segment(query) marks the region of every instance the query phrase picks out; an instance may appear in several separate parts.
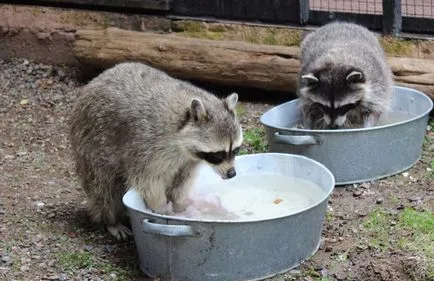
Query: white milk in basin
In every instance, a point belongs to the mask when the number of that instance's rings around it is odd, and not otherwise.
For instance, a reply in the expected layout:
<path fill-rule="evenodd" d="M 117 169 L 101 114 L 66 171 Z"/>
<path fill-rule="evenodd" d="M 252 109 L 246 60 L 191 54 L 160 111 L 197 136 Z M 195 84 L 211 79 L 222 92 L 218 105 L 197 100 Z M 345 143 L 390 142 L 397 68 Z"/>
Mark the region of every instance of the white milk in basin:
<path fill-rule="evenodd" d="M 199 219 L 216 220 L 259 220 L 280 217 L 290 215 L 304 210 L 321 201 L 325 197 L 325 192 L 318 186 L 314 183 L 303 179 L 286 176 L 278 173 L 267 172 L 238 175 L 232 179 L 221 181 L 217 183 L 203 183 L 197 182 L 189 197 L 193 202 L 183 213 L 170 213 L 171 216 Z"/>

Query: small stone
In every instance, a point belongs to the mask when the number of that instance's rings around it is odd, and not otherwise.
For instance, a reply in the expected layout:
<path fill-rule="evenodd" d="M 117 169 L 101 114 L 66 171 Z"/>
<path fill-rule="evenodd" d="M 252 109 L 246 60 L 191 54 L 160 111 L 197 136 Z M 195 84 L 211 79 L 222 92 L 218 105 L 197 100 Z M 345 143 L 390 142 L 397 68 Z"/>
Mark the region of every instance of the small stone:
<path fill-rule="evenodd" d="M 58 67 L 53 67 L 51 71 L 51 75 L 54 76 L 58 76 L 60 80 L 63 80 L 66 76 L 65 72 L 60 68 Z"/>
<path fill-rule="evenodd" d="M 362 183 L 360 186 L 365 189 L 368 189 L 370 187 L 370 183 Z"/>
<path fill-rule="evenodd" d="M 20 101 L 20 105 L 24 107 L 28 105 L 29 104 L 29 100 L 27 99 L 23 99 Z"/>
<path fill-rule="evenodd" d="M 7 263 L 11 261 L 10 257 L 6 255 L 5 255 L 1 257 L 1 260 L 2 262 L 7 264 Z"/>
<path fill-rule="evenodd" d="M 315 266 L 314 270 L 317 271 L 321 271 L 325 268 L 324 267 L 320 265 L 316 265 L 318 266 Z"/>
<path fill-rule="evenodd" d="M 331 252 L 333 248 L 334 247 L 328 246 L 325 247 L 325 252 Z"/>
<path fill-rule="evenodd" d="M 23 271 L 29 271 L 30 270 L 29 266 L 25 265 L 24 265 L 20 267 L 20 270 Z"/>
<path fill-rule="evenodd" d="M 376 204 L 382 204 L 384 200 L 382 200 L 384 199 L 380 197 L 376 199 Z"/>
<path fill-rule="evenodd" d="M 369 214 L 368 213 L 363 211 L 359 211 L 358 214 L 359 217 L 365 217 Z"/>
<path fill-rule="evenodd" d="M 339 281 L 341 280 L 345 280 L 346 278 L 346 274 L 343 272 L 336 272 L 338 273 L 334 274 L 335 278 Z"/>
<path fill-rule="evenodd" d="M 295 269 L 292 270 L 291 271 L 290 269 L 289 274 L 293 275 L 297 275 L 301 274 L 301 270 Z"/>
<path fill-rule="evenodd" d="M 14 159 L 16 157 L 12 155 L 5 155 L 4 158 L 6 160 Z"/>
<path fill-rule="evenodd" d="M 405 177 L 408 177 L 409 175 L 409 173 L 407 172 L 405 172 L 401 174 Z"/>
<path fill-rule="evenodd" d="M 20 157 L 22 157 L 26 155 L 27 155 L 27 151 L 20 151 L 22 152 L 17 152 L 16 155 Z"/>
<path fill-rule="evenodd" d="M 332 243 L 336 243 L 337 241 L 337 239 L 335 238 L 326 238 L 325 240 L 328 242 Z"/>
<path fill-rule="evenodd" d="M 118 276 L 114 273 L 110 273 L 109 275 L 110 279 L 116 279 L 117 277 Z"/>
<path fill-rule="evenodd" d="M 36 203 L 37 208 L 38 207 L 42 207 L 45 206 L 45 203 L 39 201 L 37 202 Z"/>
<path fill-rule="evenodd" d="M 54 83 L 52 79 L 48 79 L 47 82 L 48 85 L 52 85 Z"/>
<path fill-rule="evenodd" d="M 60 274 L 59 279 L 59 281 L 65 281 L 66 279 L 66 275 L 64 274 Z"/>
<path fill-rule="evenodd" d="M 407 199 L 411 202 L 416 202 L 424 200 L 423 199 L 423 197 L 417 196 L 415 197 L 414 197 Z"/>
<path fill-rule="evenodd" d="M 373 269 L 374 273 L 379 274 L 381 273 L 380 267 L 379 269 L 377 266 L 373 265 L 374 268 Z"/>
<path fill-rule="evenodd" d="M 49 218 L 53 218 L 57 215 L 54 213 L 50 213 L 46 216 Z"/>
<path fill-rule="evenodd" d="M 108 252 L 110 253 L 114 251 L 114 247 L 111 245 L 105 245 L 104 247 L 104 251 L 107 252 Z"/>
<path fill-rule="evenodd" d="M 37 81 L 33 83 L 32 82 L 31 87 L 33 89 L 35 89 L 39 87 L 39 82 Z"/>
<path fill-rule="evenodd" d="M 362 191 L 358 190 L 357 190 L 353 192 L 353 196 L 355 197 L 359 197 L 364 193 Z"/>
<path fill-rule="evenodd" d="M 85 245 L 84 248 L 86 251 L 91 252 L 91 251 L 93 248 L 93 246 L 89 245 Z"/>

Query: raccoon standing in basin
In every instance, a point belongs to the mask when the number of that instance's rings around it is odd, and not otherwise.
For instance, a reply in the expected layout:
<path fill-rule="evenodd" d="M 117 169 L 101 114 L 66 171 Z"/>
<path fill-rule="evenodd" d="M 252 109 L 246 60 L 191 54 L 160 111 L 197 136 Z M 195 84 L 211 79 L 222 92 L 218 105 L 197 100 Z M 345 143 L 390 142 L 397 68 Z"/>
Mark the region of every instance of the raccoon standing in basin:
<path fill-rule="evenodd" d="M 215 96 L 186 82 L 175 79 L 163 72 L 139 63 L 122 63 L 104 72 L 79 90 L 79 96 L 72 110 L 70 118 L 70 140 L 76 164 L 77 173 L 81 180 L 81 184 L 88 197 L 89 210 L 93 221 L 105 224 L 109 232 L 119 240 L 127 239 L 131 232 L 127 227 L 121 224 L 121 219 L 125 218 L 125 209 L 121 201 L 122 197 L 128 188 L 135 188 L 142 196 L 148 208 L 157 213 L 167 214 L 168 201 L 172 202 L 173 210 L 177 212 L 183 211 L 188 204 L 185 200 L 197 167 L 201 161 L 205 161 L 210 165 L 225 179 L 235 177 L 234 159 L 242 142 L 242 130 L 235 112 L 238 96 L 235 92 L 224 99 L 219 99 Z"/>
<path fill-rule="evenodd" d="M 304 122 L 303 127 L 309 129 L 330 129 L 368 127 L 374 126 L 382 113 L 388 111 L 391 98 L 393 82 L 391 70 L 386 61 L 384 53 L 377 39 L 368 29 L 356 24 L 341 22 L 334 22 L 326 25 L 307 35 L 301 45 L 301 67 L 298 92 Z"/>

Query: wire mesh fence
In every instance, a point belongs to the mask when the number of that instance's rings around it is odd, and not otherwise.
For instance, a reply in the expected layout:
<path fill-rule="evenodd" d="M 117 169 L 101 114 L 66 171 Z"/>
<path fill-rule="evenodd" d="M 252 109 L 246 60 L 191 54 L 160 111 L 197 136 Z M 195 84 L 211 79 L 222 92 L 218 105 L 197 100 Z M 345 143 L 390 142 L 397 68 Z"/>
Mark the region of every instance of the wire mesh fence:
<path fill-rule="evenodd" d="M 402 10 L 403 16 L 417 17 L 426 18 L 434 18 L 434 0 L 402 0 Z"/>
<path fill-rule="evenodd" d="M 355 14 L 382 14 L 383 10 L 383 0 L 309 0 L 310 9 L 314 11 L 320 11 L 341 12 Z M 412 17 L 429 18 L 434 19 L 434 0 L 402 0 L 401 5 L 403 16 Z"/>
<path fill-rule="evenodd" d="M 360 14 L 382 14 L 382 0 L 310 0 L 309 5 L 310 3 L 310 9 L 313 10 L 321 11 L 342 12 Z"/>

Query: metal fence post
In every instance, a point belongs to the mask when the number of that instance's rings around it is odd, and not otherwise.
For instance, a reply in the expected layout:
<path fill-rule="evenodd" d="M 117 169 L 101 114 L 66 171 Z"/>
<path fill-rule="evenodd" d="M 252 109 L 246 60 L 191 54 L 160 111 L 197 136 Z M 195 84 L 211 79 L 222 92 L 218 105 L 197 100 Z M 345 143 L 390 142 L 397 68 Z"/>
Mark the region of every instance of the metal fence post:
<path fill-rule="evenodd" d="M 308 22 L 309 18 L 309 0 L 299 0 L 299 20 L 300 24 L 304 24 Z"/>
<path fill-rule="evenodd" d="M 401 32 L 402 26 L 402 15 L 401 0 L 383 0 L 383 21 L 382 19 L 383 27 L 383 33 L 386 34 L 395 36 L 399 34 Z"/>

